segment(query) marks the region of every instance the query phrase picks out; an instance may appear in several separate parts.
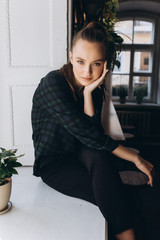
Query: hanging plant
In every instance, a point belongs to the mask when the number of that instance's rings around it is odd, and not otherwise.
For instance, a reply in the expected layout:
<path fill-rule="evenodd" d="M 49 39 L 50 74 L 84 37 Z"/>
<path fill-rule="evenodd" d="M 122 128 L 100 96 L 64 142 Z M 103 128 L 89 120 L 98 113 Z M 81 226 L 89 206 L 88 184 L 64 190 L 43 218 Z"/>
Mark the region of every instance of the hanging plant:
<path fill-rule="evenodd" d="M 120 67 L 120 63 L 117 59 L 117 55 L 120 54 L 121 50 L 121 45 L 123 42 L 123 38 L 116 33 L 114 29 L 114 26 L 115 24 L 118 20 L 116 16 L 116 12 L 118 8 L 118 0 L 106 0 L 108 1 L 104 1 L 104 8 L 102 17 L 103 21 L 103 24 L 105 28 L 108 41 L 110 42 L 110 50 L 109 54 L 110 54 L 109 58 L 110 60 L 108 63 L 108 65 L 109 69 L 113 70 L 115 65 L 119 68 Z"/>

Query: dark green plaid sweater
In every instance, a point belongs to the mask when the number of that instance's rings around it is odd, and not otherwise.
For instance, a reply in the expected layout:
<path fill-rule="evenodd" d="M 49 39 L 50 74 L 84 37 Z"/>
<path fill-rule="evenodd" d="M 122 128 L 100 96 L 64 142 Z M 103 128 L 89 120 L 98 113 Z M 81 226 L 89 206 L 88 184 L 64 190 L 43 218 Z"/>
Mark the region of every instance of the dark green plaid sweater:
<path fill-rule="evenodd" d="M 34 174 L 36 176 L 40 176 L 40 167 L 48 163 L 46 159 L 52 159 L 54 162 L 54 158 L 59 155 L 64 155 L 68 153 L 74 153 L 76 148 L 75 148 L 77 141 L 79 141 L 86 146 L 93 149 L 106 150 L 112 152 L 119 144 L 113 140 L 108 136 L 104 134 L 104 131 L 101 125 L 101 120 L 102 96 L 101 91 L 98 87 L 93 93 L 93 98 L 95 106 L 95 116 L 90 117 L 83 112 L 83 98 L 76 101 L 73 96 L 72 92 L 66 80 L 58 70 L 49 73 L 42 79 L 35 92 L 33 98 L 32 117 L 33 139 L 35 151 Z"/>

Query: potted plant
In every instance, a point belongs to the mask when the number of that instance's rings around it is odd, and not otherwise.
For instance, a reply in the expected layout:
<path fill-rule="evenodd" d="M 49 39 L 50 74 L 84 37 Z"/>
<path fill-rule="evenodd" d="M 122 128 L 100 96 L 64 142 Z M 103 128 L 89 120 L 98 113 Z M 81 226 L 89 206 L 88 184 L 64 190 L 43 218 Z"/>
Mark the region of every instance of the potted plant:
<path fill-rule="evenodd" d="M 141 86 L 136 86 L 134 90 L 134 95 L 136 98 L 137 103 L 140 104 L 142 103 L 144 96 L 147 96 L 147 86 L 145 85 Z"/>
<path fill-rule="evenodd" d="M 118 88 L 118 94 L 120 101 L 120 103 L 125 103 L 126 101 L 126 96 L 128 95 L 128 91 L 126 86 L 124 85 L 120 85 Z"/>
<path fill-rule="evenodd" d="M 17 156 L 15 155 L 17 151 L 17 149 L 9 150 L 3 149 L 5 148 L 0 147 L 0 214 L 6 212 L 11 205 L 11 203 L 9 207 L 9 201 L 11 193 L 12 178 L 11 180 L 11 178 L 13 174 L 18 174 L 17 170 L 14 168 L 22 166 L 22 164 L 18 162 L 17 161 L 18 158 L 24 156 L 24 154 Z"/>

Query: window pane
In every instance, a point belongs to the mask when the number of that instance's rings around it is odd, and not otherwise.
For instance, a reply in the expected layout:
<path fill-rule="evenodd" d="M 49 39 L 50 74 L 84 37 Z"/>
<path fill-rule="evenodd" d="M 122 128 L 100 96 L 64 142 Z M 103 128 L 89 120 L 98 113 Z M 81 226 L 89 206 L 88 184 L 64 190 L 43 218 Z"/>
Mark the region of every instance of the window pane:
<path fill-rule="evenodd" d="M 117 60 L 119 60 L 121 64 L 119 69 L 118 67 L 115 66 L 114 68 L 114 71 L 112 72 L 117 73 L 124 73 L 122 74 L 129 73 L 130 71 L 130 51 L 123 51 L 118 55 Z"/>
<path fill-rule="evenodd" d="M 151 88 L 151 77 L 141 76 L 136 76 L 134 77 L 133 78 L 133 91 L 135 91 L 135 89 L 142 88 L 143 90 L 144 96 L 148 98 L 150 98 Z"/>
<path fill-rule="evenodd" d="M 118 96 L 118 87 L 121 85 L 127 86 L 126 87 L 128 90 L 129 82 L 129 75 L 117 75 L 113 74 L 112 77 L 112 96 Z"/>
<path fill-rule="evenodd" d="M 124 39 L 124 42 L 122 43 L 132 43 L 133 26 L 133 21 L 131 20 L 127 20 L 129 21 L 121 21 L 116 23 L 114 28 L 115 30 L 118 34 L 119 35 Z"/>
<path fill-rule="evenodd" d="M 150 22 L 144 21 L 140 21 L 136 20 L 135 22 L 134 20 L 134 34 L 133 43 L 142 44 L 149 44 L 153 43 L 154 39 L 154 24 Z"/>
<path fill-rule="evenodd" d="M 134 72 L 140 72 L 138 71 L 145 72 L 151 72 L 152 68 L 152 63 L 151 52 L 145 52 L 143 51 L 139 52 L 141 51 L 136 51 L 134 55 Z"/>

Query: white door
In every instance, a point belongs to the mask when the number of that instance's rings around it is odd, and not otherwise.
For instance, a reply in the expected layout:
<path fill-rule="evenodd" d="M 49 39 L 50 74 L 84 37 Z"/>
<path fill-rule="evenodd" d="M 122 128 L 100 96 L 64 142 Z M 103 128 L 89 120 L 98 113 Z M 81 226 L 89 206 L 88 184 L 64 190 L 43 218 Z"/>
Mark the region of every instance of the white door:
<path fill-rule="evenodd" d="M 14 148 L 18 149 L 18 153 L 25 153 L 25 155 L 21 161 L 23 164 L 28 165 L 33 164 L 34 154 L 32 141 L 31 118 L 31 113 L 32 97 L 36 87 L 42 77 L 50 71 L 61 67 L 67 60 L 67 0 L 0 0 L 0 146 L 6 148 Z"/>

